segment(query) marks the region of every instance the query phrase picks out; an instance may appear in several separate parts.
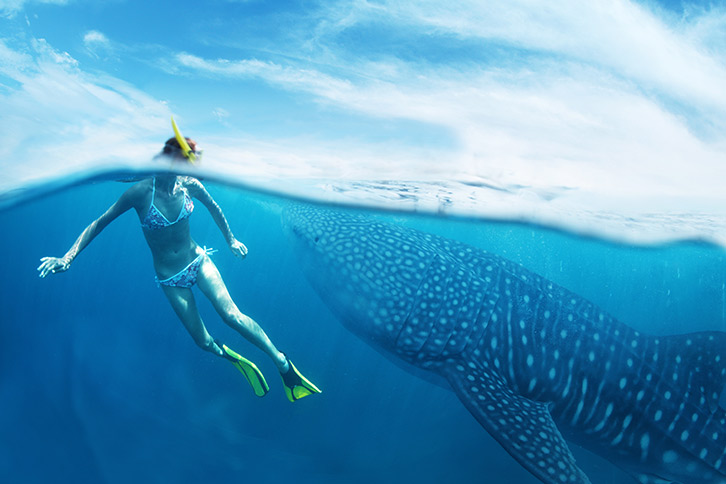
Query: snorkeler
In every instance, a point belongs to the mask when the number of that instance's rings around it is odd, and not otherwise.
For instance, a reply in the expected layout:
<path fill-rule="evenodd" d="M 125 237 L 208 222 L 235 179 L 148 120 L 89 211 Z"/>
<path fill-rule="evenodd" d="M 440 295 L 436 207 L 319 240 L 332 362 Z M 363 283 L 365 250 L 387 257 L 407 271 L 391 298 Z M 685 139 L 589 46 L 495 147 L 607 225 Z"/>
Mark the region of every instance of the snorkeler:
<path fill-rule="evenodd" d="M 164 172 L 141 181 L 126 190 L 108 210 L 86 228 L 63 257 L 43 257 L 38 268 L 40 278 L 68 270 L 74 259 L 103 229 L 120 215 L 134 208 L 141 223 L 142 230 L 152 254 L 157 283 L 168 299 L 173 309 L 198 346 L 230 361 L 242 372 L 258 396 L 263 396 L 270 390 L 263 375 L 254 364 L 210 336 L 199 313 L 191 287 L 197 284 L 202 293 L 207 297 L 224 322 L 264 352 L 273 360 L 281 375 L 287 397 L 291 402 L 321 391 L 299 372 L 285 354 L 279 351 L 256 321 L 241 312 L 233 301 L 217 268 L 209 256 L 212 251 L 201 247 L 191 238 L 189 220 L 194 208 L 193 198 L 205 206 L 225 238 L 229 247 L 236 256 L 244 258 L 248 251 L 245 245 L 235 238 L 221 209 L 198 179 Z M 159 157 L 164 157 L 174 163 L 193 163 L 199 157 L 194 140 L 181 136 L 172 118 L 175 136 L 167 141 Z"/>

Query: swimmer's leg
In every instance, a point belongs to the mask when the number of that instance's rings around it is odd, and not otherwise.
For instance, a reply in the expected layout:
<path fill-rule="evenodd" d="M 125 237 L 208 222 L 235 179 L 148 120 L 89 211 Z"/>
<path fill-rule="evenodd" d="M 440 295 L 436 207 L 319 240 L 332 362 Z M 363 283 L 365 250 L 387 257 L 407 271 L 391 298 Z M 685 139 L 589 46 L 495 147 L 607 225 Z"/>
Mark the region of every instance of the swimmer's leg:
<path fill-rule="evenodd" d="M 223 352 L 221 348 L 217 346 L 207 330 L 198 311 L 194 296 L 190 288 L 161 285 L 161 288 L 169 301 L 173 309 L 197 345 L 204 350 L 209 351 L 219 356 L 223 356 Z"/>
<path fill-rule="evenodd" d="M 209 257 L 205 256 L 199 269 L 197 283 L 200 289 L 210 301 L 225 323 L 234 329 L 249 341 L 266 353 L 273 361 L 280 372 L 286 372 L 289 368 L 287 357 L 277 349 L 257 322 L 240 311 L 232 299 L 218 270 Z"/>

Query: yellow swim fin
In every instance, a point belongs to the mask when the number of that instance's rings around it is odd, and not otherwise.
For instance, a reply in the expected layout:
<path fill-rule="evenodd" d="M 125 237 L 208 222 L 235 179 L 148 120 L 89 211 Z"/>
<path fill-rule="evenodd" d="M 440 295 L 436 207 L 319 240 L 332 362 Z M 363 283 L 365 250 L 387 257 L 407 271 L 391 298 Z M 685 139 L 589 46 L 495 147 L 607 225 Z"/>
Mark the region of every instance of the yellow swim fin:
<path fill-rule="evenodd" d="M 259 397 L 265 396 L 269 391 L 269 387 L 262 373 L 255 364 L 235 352 L 223 344 L 217 343 L 217 345 L 223 350 L 223 356 L 233 364 L 245 377 L 253 389 L 254 393 Z"/>
<path fill-rule="evenodd" d="M 290 360 L 286 359 L 289 365 L 289 370 L 285 373 L 281 373 L 282 380 L 284 385 L 285 392 L 290 402 L 293 402 L 307 396 L 318 393 L 322 393 L 320 389 L 300 373 Z"/>

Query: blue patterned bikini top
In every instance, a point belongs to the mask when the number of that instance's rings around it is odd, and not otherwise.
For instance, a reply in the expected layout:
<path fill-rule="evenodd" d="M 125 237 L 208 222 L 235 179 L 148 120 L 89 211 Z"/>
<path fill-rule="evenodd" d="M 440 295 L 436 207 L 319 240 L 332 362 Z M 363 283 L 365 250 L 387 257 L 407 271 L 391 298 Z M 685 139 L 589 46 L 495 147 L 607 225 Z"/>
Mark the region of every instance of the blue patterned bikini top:
<path fill-rule="evenodd" d="M 148 212 L 141 223 L 142 227 L 151 230 L 155 230 L 167 227 L 173 225 L 182 220 L 189 218 L 194 208 L 193 201 L 185 190 L 183 203 L 178 216 L 172 223 L 167 219 L 154 204 L 155 190 L 155 178 L 153 178 L 153 182 L 152 197 Z"/>

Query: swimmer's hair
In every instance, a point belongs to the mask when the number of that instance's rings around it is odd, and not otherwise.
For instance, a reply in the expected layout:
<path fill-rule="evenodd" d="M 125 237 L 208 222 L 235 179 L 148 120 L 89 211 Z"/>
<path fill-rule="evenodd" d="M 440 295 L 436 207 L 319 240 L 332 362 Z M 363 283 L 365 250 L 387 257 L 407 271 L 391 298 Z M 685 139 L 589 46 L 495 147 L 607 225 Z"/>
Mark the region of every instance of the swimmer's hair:
<path fill-rule="evenodd" d="M 192 162 L 181 154 L 181 147 L 178 140 L 173 136 L 166 141 L 161 153 L 161 155 L 165 155 L 170 156 L 177 158 L 181 158 L 189 163 Z M 196 143 L 193 139 L 186 137 L 187 142 L 192 151 L 196 151 Z"/>

